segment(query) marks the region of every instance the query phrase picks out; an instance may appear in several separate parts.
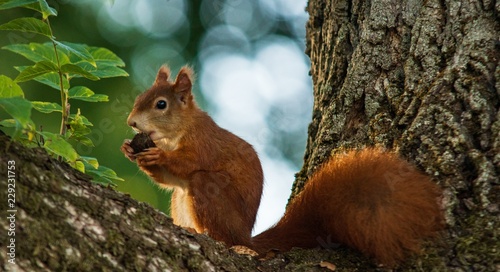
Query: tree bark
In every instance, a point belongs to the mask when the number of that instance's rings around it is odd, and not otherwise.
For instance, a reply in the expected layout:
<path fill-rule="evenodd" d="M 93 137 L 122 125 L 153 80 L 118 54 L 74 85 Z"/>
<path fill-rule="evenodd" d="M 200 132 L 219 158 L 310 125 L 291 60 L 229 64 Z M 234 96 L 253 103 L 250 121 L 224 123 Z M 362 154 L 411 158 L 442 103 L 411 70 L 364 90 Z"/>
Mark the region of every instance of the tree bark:
<path fill-rule="evenodd" d="M 500 19 L 500 1 L 397 0 L 349 1 L 344 0 L 310 0 L 307 7 L 310 17 L 307 26 L 307 53 L 311 60 L 311 72 L 314 84 L 314 107 L 304 165 L 292 189 L 296 194 L 313 171 L 332 153 L 339 152 L 343 149 L 377 145 L 396 150 L 404 157 L 416 164 L 445 189 L 444 202 L 448 226 L 443 244 L 434 244 L 443 255 L 427 262 L 436 268 L 449 269 L 456 267 L 468 268 L 480 271 L 492 271 L 500 269 L 499 245 L 500 161 Z"/>

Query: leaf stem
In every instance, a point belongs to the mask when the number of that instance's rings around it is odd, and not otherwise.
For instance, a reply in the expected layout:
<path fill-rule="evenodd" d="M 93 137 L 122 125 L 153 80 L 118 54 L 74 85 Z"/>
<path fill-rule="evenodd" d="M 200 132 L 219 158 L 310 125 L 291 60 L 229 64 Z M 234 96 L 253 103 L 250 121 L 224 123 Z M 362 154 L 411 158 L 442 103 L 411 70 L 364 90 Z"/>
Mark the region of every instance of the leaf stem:
<path fill-rule="evenodd" d="M 62 116 L 61 118 L 60 135 L 64 136 L 67 130 L 66 126 L 68 122 L 69 118 L 69 112 L 70 110 L 68 100 L 68 96 L 64 88 L 63 77 L 64 76 L 62 72 L 61 67 L 60 61 L 57 49 L 57 45 L 55 41 L 53 40 L 55 39 L 52 30 L 49 19 L 47 19 L 49 18 L 45 19 L 49 28 L 51 37 L 51 41 L 53 45 L 55 55 L 57 63 L 59 79 L 60 90 L 61 98 Z"/>

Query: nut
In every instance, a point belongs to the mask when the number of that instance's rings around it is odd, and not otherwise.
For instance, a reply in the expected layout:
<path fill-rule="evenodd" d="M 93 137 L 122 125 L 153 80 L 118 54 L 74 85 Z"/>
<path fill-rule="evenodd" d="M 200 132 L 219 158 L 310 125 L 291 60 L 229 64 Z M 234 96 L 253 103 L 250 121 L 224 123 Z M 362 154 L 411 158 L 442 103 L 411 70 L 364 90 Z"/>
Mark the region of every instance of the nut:
<path fill-rule="evenodd" d="M 130 143 L 130 145 L 133 149 L 135 154 L 139 153 L 143 151 L 148 148 L 154 147 L 156 146 L 155 144 L 149 136 L 148 134 L 144 133 L 139 133 L 134 136 L 134 137 Z"/>

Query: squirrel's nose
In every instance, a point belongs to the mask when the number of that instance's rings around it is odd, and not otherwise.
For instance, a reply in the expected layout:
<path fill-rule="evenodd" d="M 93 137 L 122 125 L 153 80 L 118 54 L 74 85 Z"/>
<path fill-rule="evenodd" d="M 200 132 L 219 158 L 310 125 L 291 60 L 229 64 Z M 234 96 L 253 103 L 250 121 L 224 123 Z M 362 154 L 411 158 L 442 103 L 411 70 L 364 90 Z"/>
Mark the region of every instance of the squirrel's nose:
<path fill-rule="evenodd" d="M 127 122 L 128 126 L 133 127 L 131 128 L 136 128 L 137 126 L 137 124 L 135 120 L 133 119 L 135 118 L 131 118 L 132 116 L 133 115 L 129 115 L 128 119 L 127 117 Z"/>

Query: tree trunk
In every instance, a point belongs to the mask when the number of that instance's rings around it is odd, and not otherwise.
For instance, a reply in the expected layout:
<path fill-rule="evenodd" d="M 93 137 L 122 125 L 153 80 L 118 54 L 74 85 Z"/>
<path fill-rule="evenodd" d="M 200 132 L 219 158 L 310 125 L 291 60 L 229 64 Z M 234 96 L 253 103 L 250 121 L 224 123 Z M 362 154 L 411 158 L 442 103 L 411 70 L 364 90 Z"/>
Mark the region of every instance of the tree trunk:
<path fill-rule="evenodd" d="M 298 191 L 316 167 L 332 153 L 347 148 L 375 145 L 395 149 L 430 175 L 445 189 L 445 204 L 448 228 L 441 242 L 429 244 L 425 254 L 409 261 L 400 270 L 438 271 L 455 269 L 459 271 L 493 271 L 499 268 L 498 232 L 500 157 L 500 70 L 498 62 L 500 56 L 499 25 L 500 4 L 493 1 L 374 1 L 310 0 L 308 8 L 311 17 L 307 26 L 307 50 L 312 62 L 315 104 L 303 170 L 298 175 L 294 191 Z M 320 271 L 320 261 L 326 260 L 336 265 L 338 271 L 371 271 L 380 269 L 358 253 L 343 247 L 333 250 L 295 250 L 272 259 L 260 260 L 238 255 L 203 235 L 193 235 L 175 226 L 165 215 L 114 190 L 90 183 L 87 177 L 49 157 L 39 149 L 28 149 L 0 135 L 0 195 L 2 200 L 1 217 L 9 220 L 0 220 L 0 267 L 7 271 L 129 271 L 133 270 L 156 271 Z M 11 199 L 7 187 L 15 178 L 15 205 L 8 208 L 6 199 Z M 8 262 L 14 256 L 15 264 Z"/>
<path fill-rule="evenodd" d="M 493 271 L 500 268 L 499 246 L 500 160 L 500 19 L 500 2 L 491 1 L 385 0 L 363 1 L 328 0 L 310 0 L 308 4 L 309 20 L 307 24 L 307 52 L 312 62 L 311 72 L 314 84 L 314 108 L 304 165 L 294 185 L 294 193 L 298 192 L 315 168 L 331 154 L 342 149 L 376 145 L 396 150 L 403 156 L 420 167 L 445 189 L 444 198 L 448 228 L 443 244 L 433 246 L 441 248 L 441 257 L 433 261 L 436 267 L 469 267 L 479 271 Z"/>

